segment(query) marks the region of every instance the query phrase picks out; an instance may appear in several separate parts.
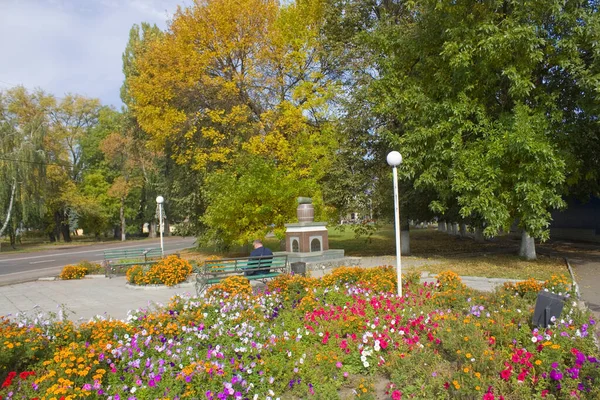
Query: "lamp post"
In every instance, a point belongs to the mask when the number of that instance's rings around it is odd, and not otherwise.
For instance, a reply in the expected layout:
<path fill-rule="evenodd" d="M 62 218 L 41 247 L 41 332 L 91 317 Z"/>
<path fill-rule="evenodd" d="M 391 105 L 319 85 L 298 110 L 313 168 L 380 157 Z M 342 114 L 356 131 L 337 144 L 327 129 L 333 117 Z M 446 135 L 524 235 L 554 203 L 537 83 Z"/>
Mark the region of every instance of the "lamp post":
<path fill-rule="evenodd" d="M 400 153 L 396 151 L 392 151 L 387 156 L 387 162 L 393 169 L 394 204 L 395 220 L 395 229 L 396 251 L 397 286 L 398 297 L 402 297 L 401 270 L 401 258 L 399 212 L 398 185 L 397 166 L 402 163 L 402 157 Z"/>
<path fill-rule="evenodd" d="M 160 196 L 157 196 L 156 201 L 158 205 L 159 211 L 159 228 L 160 238 L 161 252 L 161 256 L 164 257 L 163 233 L 163 227 L 162 206 L 163 202 L 164 204 L 164 200 L 163 196 L 158 195 Z"/>

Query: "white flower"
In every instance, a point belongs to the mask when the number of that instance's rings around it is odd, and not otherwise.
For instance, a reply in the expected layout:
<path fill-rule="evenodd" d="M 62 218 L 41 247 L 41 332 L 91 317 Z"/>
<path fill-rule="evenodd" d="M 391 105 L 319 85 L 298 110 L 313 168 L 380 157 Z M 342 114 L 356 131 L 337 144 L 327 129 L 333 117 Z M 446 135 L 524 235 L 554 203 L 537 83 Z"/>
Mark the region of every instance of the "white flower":
<path fill-rule="evenodd" d="M 368 361 L 364 361 L 363 364 L 365 368 L 368 368 L 370 365 Z"/>

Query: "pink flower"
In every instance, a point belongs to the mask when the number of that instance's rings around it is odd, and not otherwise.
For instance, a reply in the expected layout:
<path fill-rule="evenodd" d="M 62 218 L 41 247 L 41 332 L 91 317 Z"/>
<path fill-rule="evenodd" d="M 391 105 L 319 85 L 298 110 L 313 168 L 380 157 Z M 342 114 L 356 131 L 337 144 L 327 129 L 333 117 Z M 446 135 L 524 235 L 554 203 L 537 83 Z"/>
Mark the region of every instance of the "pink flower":
<path fill-rule="evenodd" d="M 337 369 L 338 368 L 342 368 L 342 363 L 338 361 L 336 364 Z"/>
<path fill-rule="evenodd" d="M 505 369 L 500 373 L 500 377 L 506 381 L 508 381 L 511 375 L 511 371 L 507 369 Z"/>
<path fill-rule="evenodd" d="M 394 390 L 396 391 L 392 392 L 392 399 L 395 400 L 401 400 L 402 396 L 402 393 L 398 390 Z"/>

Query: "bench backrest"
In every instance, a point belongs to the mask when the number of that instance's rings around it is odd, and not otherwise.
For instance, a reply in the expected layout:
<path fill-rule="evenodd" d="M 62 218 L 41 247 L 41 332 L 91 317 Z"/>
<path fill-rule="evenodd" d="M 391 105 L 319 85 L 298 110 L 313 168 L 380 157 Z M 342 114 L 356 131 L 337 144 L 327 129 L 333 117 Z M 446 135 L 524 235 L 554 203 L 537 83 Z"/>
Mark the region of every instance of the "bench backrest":
<path fill-rule="evenodd" d="M 241 273 L 249 269 L 257 271 L 264 270 L 283 270 L 287 269 L 287 255 L 272 255 L 274 256 L 253 257 L 233 258 L 214 260 L 209 260 L 204 262 L 204 272 L 217 274 L 222 273 Z"/>

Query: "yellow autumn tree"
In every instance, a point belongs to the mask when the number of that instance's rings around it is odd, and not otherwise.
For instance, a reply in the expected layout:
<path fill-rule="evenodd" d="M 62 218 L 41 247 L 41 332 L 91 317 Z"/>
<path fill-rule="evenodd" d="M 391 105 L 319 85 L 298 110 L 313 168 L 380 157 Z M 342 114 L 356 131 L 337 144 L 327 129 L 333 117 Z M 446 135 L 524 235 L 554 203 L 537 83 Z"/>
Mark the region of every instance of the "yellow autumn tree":
<path fill-rule="evenodd" d="M 281 225 L 292 217 L 294 210 L 282 211 L 277 206 L 267 218 L 242 218 L 251 221 L 245 226 L 228 226 L 223 215 L 214 216 L 223 208 L 210 206 L 243 201 L 228 191 L 219 190 L 215 182 L 228 182 L 226 187 L 235 187 L 236 182 L 245 182 L 250 188 L 246 192 L 250 202 L 262 183 L 247 175 L 251 169 L 234 167 L 235 163 L 270 166 L 276 170 L 268 176 L 278 176 L 277 182 L 262 182 L 274 186 L 272 202 L 277 202 L 276 195 L 290 190 L 280 190 L 301 179 L 304 183 L 295 187 L 313 188 L 309 196 L 319 196 L 318 183 L 333 162 L 336 142 L 334 132 L 328 121 L 328 104 L 335 91 L 335 83 L 328 77 L 323 55 L 327 53 L 319 47 L 319 36 L 322 20 L 323 0 L 302 0 L 282 6 L 276 0 L 197 0 L 191 8 L 178 8 L 165 34 L 153 36 L 136 62 L 137 74 L 128 78 L 128 91 L 133 100 L 130 106 L 140 126 L 149 136 L 149 145 L 158 150 L 166 149 L 178 163 L 189 165 L 212 183 L 203 189 L 208 202 L 207 213 L 216 217 L 204 220 L 214 231 L 241 230 L 248 232 L 264 232 L 267 224 Z M 262 194 L 261 201 L 269 203 L 269 195 Z M 240 235 L 234 233 L 230 240 L 240 240 Z"/>

